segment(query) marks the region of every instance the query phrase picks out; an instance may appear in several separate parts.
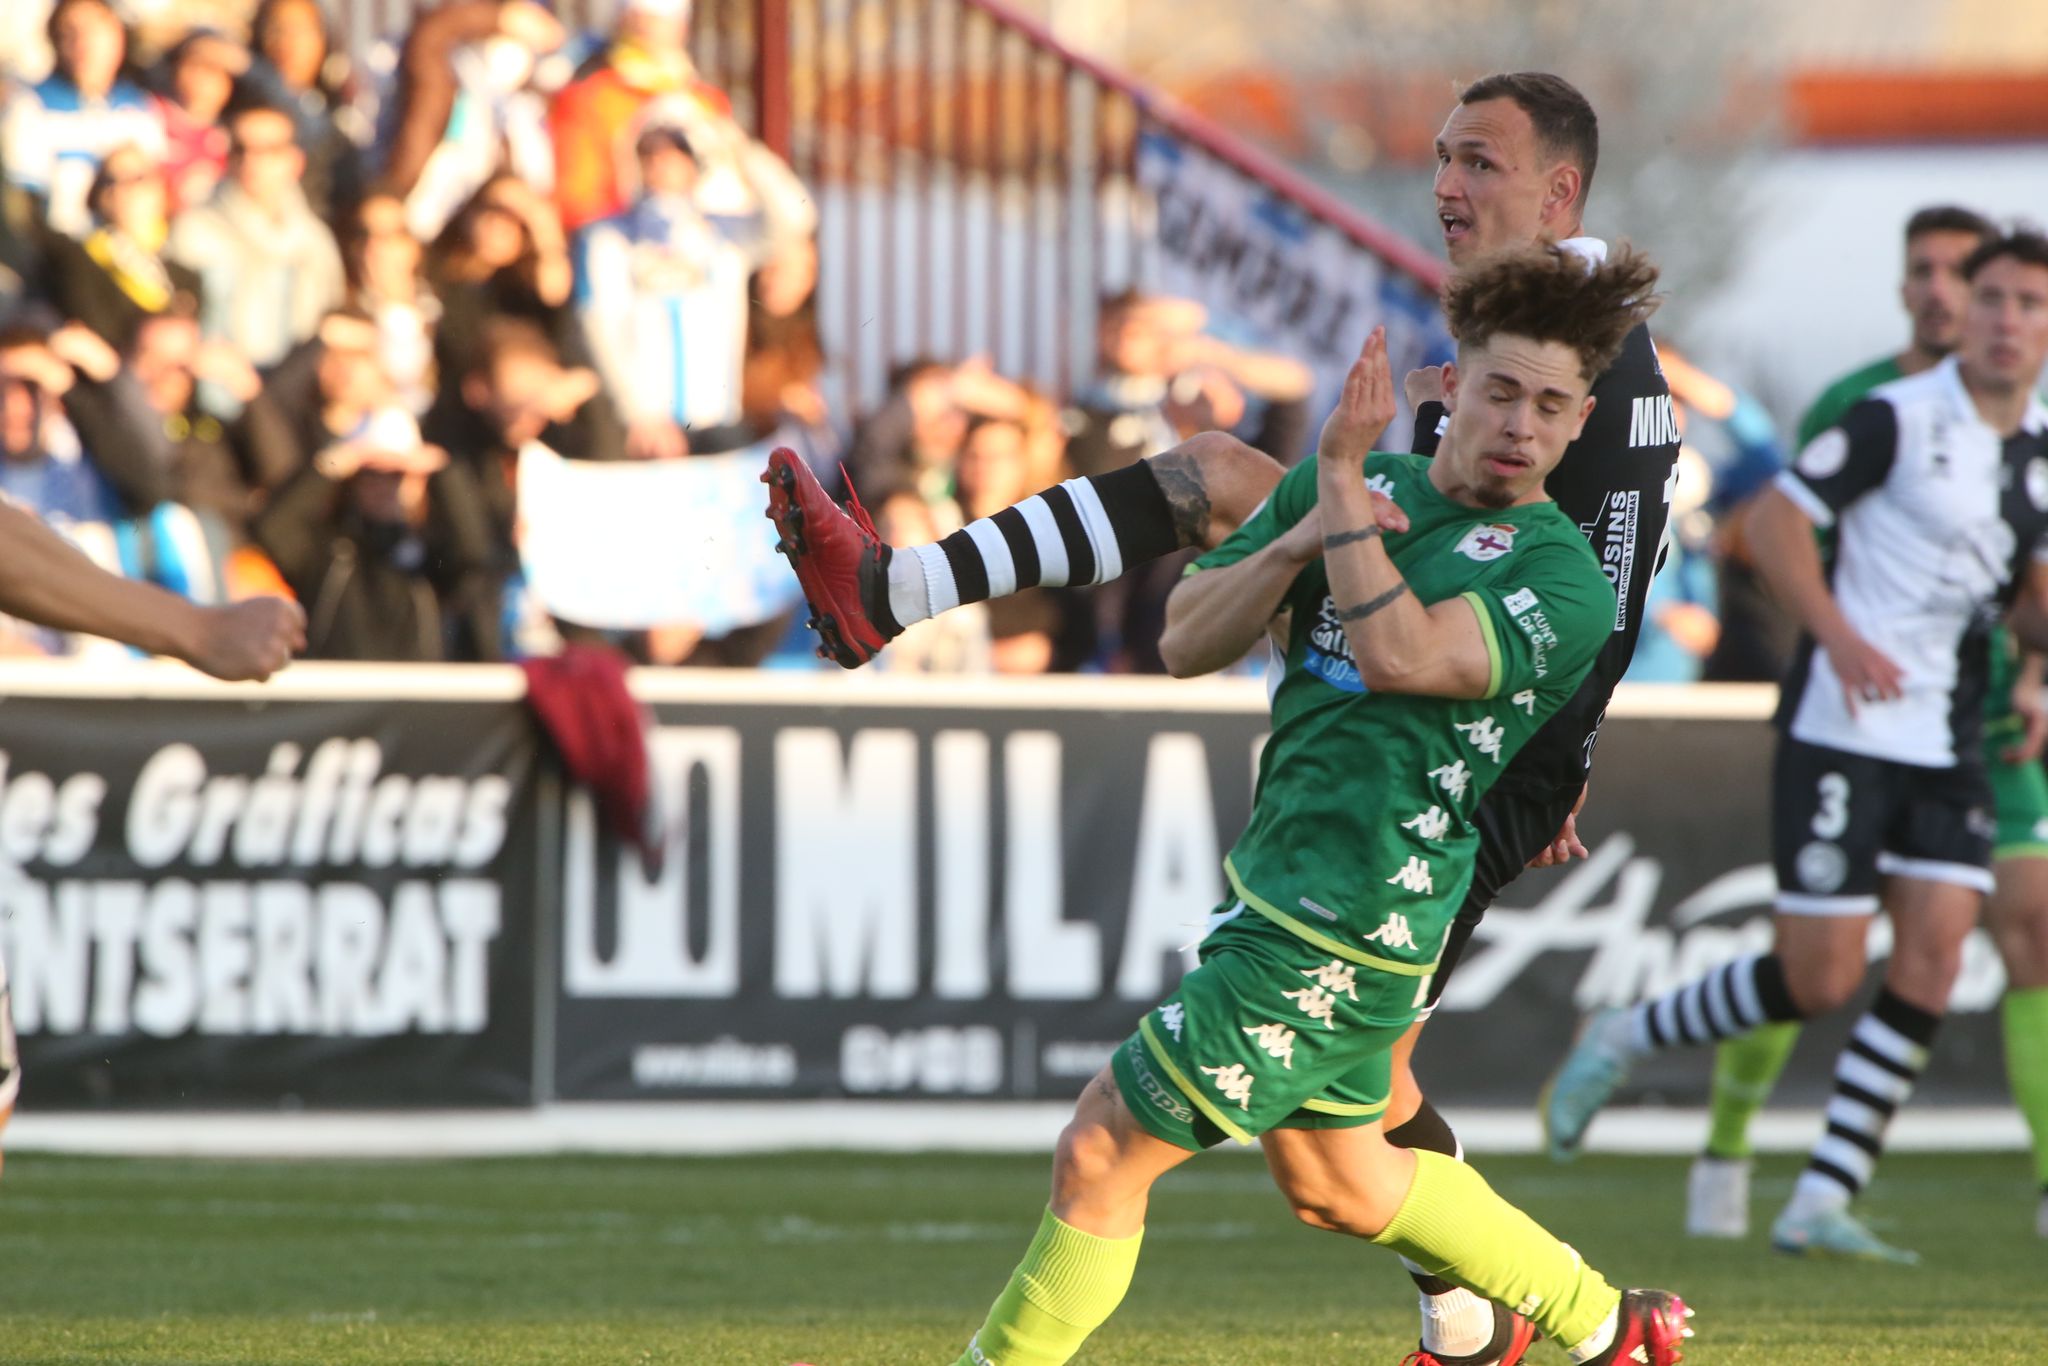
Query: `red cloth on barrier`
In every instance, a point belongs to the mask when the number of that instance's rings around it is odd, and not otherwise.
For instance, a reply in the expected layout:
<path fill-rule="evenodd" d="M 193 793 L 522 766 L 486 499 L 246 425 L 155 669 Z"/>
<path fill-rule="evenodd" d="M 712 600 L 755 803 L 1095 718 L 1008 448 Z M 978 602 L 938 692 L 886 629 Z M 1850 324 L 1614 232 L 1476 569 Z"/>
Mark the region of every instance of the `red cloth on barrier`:
<path fill-rule="evenodd" d="M 651 880 L 659 876 L 666 854 L 663 822 L 652 786 L 647 737 L 650 717 L 626 687 L 626 660 L 618 651 L 599 646 L 568 644 L 558 656 L 525 659 L 520 663 L 528 681 L 527 702 L 562 758 L 568 777 L 592 789 L 605 827 L 639 853 L 644 874 Z"/>

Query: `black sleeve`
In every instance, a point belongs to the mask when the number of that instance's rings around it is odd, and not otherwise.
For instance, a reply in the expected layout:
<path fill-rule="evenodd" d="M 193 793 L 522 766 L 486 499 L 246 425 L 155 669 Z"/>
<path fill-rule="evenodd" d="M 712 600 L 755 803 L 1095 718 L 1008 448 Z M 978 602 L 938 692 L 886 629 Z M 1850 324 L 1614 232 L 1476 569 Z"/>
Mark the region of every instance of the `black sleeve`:
<path fill-rule="evenodd" d="M 252 531 L 254 542 L 268 555 L 295 592 L 309 605 L 331 553 L 335 537 L 334 514 L 340 486 L 309 463 L 277 491 L 254 521 Z"/>
<path fill-rule="evenodd" d="M 1886 482 L 1897 454 L 1898 432 L 1896 412 L 1888 400 L 1868 398 L 1852 407 L 1838 423 L 1810 441 L 1780 478 L 1780 488 L 1820 526 L 1831 525 L 1836 515 L 1861 497 Z"/>
<path fill-rule="evenodd" d="M 1411 448 L 1413 453 L 1434 458 L 1439 439 L 1439 430 L 1448 413 L 1445 405 L 1439 401 L 1428 401 L 1419 406 L 1415 414 L 1415 424 Z"/>
<path fill-rule="evenodd" d="M 71 393 L 65 397 L 65 410 L 94 466 L 106 479 L 132 517 L 146 513 L 170 495 L 170 445 L 164 426 L 132 372 L 124 367 L 104 384 L 80 375 Z"/>

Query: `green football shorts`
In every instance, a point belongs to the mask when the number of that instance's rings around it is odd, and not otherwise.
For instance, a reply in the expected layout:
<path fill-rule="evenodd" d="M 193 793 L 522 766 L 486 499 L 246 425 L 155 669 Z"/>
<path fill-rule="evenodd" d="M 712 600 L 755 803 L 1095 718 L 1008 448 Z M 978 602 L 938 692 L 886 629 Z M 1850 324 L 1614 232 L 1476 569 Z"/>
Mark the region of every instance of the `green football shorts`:
<path fill-rule="evenodd" d="M 2016 764 L 2005 762 L 2001 757 L 2003 749 L 2017 737 L 2015 729 L 1988 726 L 1985 744 L 1986 764 L 1992 786 L 1997 829 L 1993 853 L 1994 861 L 2012 858 L 2048 858 L 2048 777 L 2039 761 Z"/>
<path fill-rule="evenodd" d="M 1111 1067 L 1126 1103 L 1150 1133 L 1185 1149 L 1199 1151 L 1228 1138 L 1245 1144 L 1271 1128 L 1357 1128 L 1381 1117 L 1391 1090 L 1391 1048 L 1418 1015 L 1430 979 L 1386 973 L 1339 959 L 1262 916 L 1240 906 L 1240 913 L 1215 929 L 1201 942 L 1201 963 L 1160 1006 L 1141 1019 L 1138 1030 L 1114 1054 Z"/>

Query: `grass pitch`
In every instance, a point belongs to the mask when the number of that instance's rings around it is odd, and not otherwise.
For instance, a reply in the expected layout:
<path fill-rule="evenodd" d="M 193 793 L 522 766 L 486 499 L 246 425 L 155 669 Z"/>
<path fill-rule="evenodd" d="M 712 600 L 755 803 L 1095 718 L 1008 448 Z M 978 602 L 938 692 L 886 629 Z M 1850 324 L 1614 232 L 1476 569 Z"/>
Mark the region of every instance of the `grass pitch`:
<path fill-rule="evenodd" d="M 1043 1204 L 1047 1158 L 813 1155 L 718 1159 L 537 1159 L 384 1163 L 277 1163 L 111 1160 L 21 1154 L 9 1159 L 0 1189 L 0 1359 L 12 1363 L 466 1363 L 678 1363 L 753 1366 L 951 1363 L 1023 1250 Z M 1679 1289 L 1700 1311 L 1690 1366 L 2038 1362 L 2048 1358 L 2048 1247 L 2032 1237 L 2033 1194 L 2021 1157 L 1891 1156 L 1865 1209 L 1882 1230 L 1926 1256 L 1925 1269 L 1811 1264 L 1771 1256 L 1759 1231 L 1745 1244 L 1701 1244 L 1680 1238 L 1684 1162 L 1592 1156 L 1567 1169 L 1529 1158 L 1482 1160 L 1494 1184 L 1619 1279 Z M 1414 1344 L 1412 1292 L 1391 1256 L 1292 1223 L 1255 1158 L 1208 1156 L 1168 1177 L 1155 1196 L 1144 1257 L 1126 1305 L 1077 1360 L 1097 1366 L 1270 1366 L 1398 1361 Z M 1800 1164 L 1785 1156 L 1761 1164 L 1755 1221 L 1765 1225 Z M 1542 1344 L 1531 1361 L 1564 1361 L 1561 1351 Z"/>

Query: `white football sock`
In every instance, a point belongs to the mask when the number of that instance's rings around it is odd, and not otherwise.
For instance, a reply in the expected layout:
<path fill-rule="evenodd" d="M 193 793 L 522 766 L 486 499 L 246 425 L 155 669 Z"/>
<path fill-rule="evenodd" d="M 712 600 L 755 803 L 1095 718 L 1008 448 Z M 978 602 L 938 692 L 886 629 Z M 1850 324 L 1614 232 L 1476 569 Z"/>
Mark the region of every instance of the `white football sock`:
<path fill-rule="evenodd" d="M 1470 1356 L 1483 1350 L 1491 1341 L 1495 1327 L 1494 1304 L 1460 1286 L 1442 1294 L 1420 1293 L 1421 1325 L 1421 1342 L 1424 1349 L 1438 1357 Z"/>
<path fill-rule="evenodd" d="M 937 544 L 895 549 L 888 564 L 888 600 L 890 612 L 899 626 L 904 627 L 929 618 L 957 604 L 958 596 L 945 555 Z M 942 606 L 934 606 L 943 599 L 951 599 Z"/>

